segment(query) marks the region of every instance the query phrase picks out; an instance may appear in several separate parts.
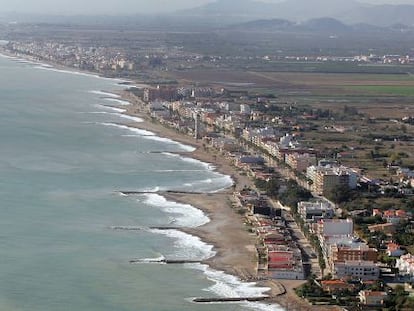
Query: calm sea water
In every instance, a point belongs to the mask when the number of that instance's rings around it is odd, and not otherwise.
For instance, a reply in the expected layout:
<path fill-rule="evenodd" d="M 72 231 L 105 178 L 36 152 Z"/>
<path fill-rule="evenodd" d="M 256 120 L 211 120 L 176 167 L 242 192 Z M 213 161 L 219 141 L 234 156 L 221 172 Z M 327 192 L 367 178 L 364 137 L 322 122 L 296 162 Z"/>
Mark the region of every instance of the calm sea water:
<path fill-rule="evenodd" d="M 279 308 L 262 304 L 215 304 L 199 305 L 191 302 L 192 297 L 256 295 L 263 291 L 250 284 L 242 284 L 235 278 L 201 265 L 194 264 L 179 266 L 149 263 L 129 264 L 129 260 L 140 259 L 147 260 L 161 258 L 201 259 L 214 255 L 212 248 L 195 237 L 174 230 L 166 231 L 149 230 L 149 226 L 197 226 L 207 222 L 208 218 L 200 211 L 190 206 L 168 201 L 155 193 L 128 197 L 119 194 L 119 190 L 163 190 L 170 189 L 204 191 L 214 191 L 231 185 L 231 178 L 219 174 L 206 164 L 173 153 L 192 148 L 124 125 L 141 120 L 127 118 L 121 109 L 115 109 L 107 106 L 126 104 L 109 92 L 120 90 L 119 81 L 56 70 L 39 65 L 0 57 L 0 307 L 1 311 L 119 310 L 159 311 L 164 310 L 278 310 Z"/>

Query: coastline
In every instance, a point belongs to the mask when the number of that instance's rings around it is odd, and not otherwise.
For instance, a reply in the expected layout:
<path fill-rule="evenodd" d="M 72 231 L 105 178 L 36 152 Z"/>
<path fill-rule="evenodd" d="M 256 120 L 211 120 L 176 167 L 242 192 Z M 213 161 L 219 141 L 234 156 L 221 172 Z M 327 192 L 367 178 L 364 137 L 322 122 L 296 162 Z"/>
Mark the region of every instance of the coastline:
<path fill-rule="evenodd" d="M 248 232 L 248 228 L 244 223 L 244 218 L 233 209 L 231 203 L 233 189 L 228 188 L 212 193 L 201 194 L 181 193 L 163 193 L 164 198 L 180 203 L 189 204 L 203 211 L 210 219 L 210 223 L 194 228 L 183 228 L 179 230 L 198 237 L 203 241 L 214 246 L 216 255 L 203 262 L 212 268 L 237 277 L 242 281 L 255 282 L 258 287 L 269 287 L 267 294 L 272 298 L 265 303 L 272 303 L 276 307 L 288 310 L 341 310 L 336 306 L 314 306 L 296 295 L 294 289 L 307 281 L 287 280 L 260 280 L 256 278 L 257 261 L 255 245 L 256 234 Z M 201 141 L 178 132 L 159 123 L 152 122 L 148 114 L 140 109 L 142 104 L 141 100 L 133 97 L 126 90 L 120 93 L 122 100 L 128 101 L 130 105 L 121 107 L 126 110 L 125 114 L 142 119 L 141 123 L 125 123 L 129 126 L 150 131 L 158 136 L 167 138 L 180 143 L 194 147 L 195 151 L 179 153 L 183 156 L 187 156 L 212 165 L 215 171 L 232 178 L 234 183 L 234 190 L 239 190 L 246 186 L 252 186 L 253 182 L 249 177 L 240 174 L 224 156 L 212 149 L 206 149 Z"/>
<path fill-rule="evenodd" d="M 256 262 L 255 258 L 256 252 L 254 245 L 255 235 L 250 234 L 245 226 L 241 215 L 231 208 L 231 195 L 227 188 L 211 194 L 162 194 L 165 198 L 177 202 L 189 204 L 203 211 L 210 218 L 210 222 L 200 227 L 188 229 L 184 228 L 179 230 L 201 238 L 205 242 L 214 246 L 215 256 L 203 262 L 212 268 L 237 277 L 242 281 L 255 281 Z M 128 101 L 130 105 L 117 106 L 125 110 L 124 114 L 134 117 L 142 118 L 143 122 L 126 121 L 121 123 L 129 126 L 150 131 L 158 136 L 168 138 L 172 140 L 196 148 L 191 152 L 185 152 L 179 153 L 186 157 L 193 158 L 212 165 L 215 171 L 233 178 L 237 189 L 241 189 L 246 185 L 251 185 L 252 181 L 247 177 L 239 174 L 231 165 L 229 161 L 212 150 L 207 151 L 203 149 L 202 141 L 197 141 L 192 137 L 181 134 L 158 123 L 154 123 L 150 121 L 147 114 L 140 111 L 139 106 L 134 98 L 127 96 L 127 91 L 112 92 L 121 96 L 119 99 Z M 318 306 L 311 306 L 293 292 L 293 288 L 304 282 L 302 281 L 273 280 L 269 281 L 258 281 L 257 286 L 270 288 L 269 296 L 276 298 L 265 303 L 274 303 L 276 307 L 301 310 L 332 310 L 334 307 Z M 116 81 L 117 79 L 102 77 L 95 73 L 81 71 L 56 64 L 50 62 L 51 68 L 48 63 L 28 58 L 28 63 L 38 64 L 40 66 L 44 65 L 45 69 L 56 70 L 74 74 L 82 74 Z M 24 56 L 12 56 L 17 61 Z M 128 85 L 117 84 L 127 89 Z"/>

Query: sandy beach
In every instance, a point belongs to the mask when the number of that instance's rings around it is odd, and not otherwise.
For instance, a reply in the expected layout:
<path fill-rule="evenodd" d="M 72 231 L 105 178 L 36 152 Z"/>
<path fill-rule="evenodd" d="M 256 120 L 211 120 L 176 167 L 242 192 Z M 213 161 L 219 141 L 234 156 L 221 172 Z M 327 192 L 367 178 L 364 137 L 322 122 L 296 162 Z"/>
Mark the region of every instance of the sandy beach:
<path fill-rule="evenodd" d="M 193 152 L 182 152 L 181 155 L 190 157 L 212 165 L 216 171 L 232 177 L 235 185 L 234 189 L 224 189 L 218 192 L 205 194 L 162 193 L 166 198 L 181 203 L 190 204 L 206 213 L 211 221 L 203 226 L 195 228 L 185 228 L 181 230 L 197 236 L 207 243 L 213 245 L 217 255 L 204 261 L 214 269 L 219 270 L 238 277 L 242 280 L 249 281 L 256 280 L 257 262 L 255 245 L 256 235 L 250 232 L 244 222 L 244 217 L 238 213 L 232 206 L 232 192 L 253 184 L 251 179 L 237 171 L 230 161 L 213 149 L 205 148 L 202 142 L 152 121 L 146 112 L 142 111 L 141 101 L 126 90 L 118 93 L 122 100 L 128 101 L 131 105 L 118 107 L 126 110 L 125 114 L 143 119 L 143 122 L 126 122 L 122 124 L 153 132 L 158 136 L 168 138 L 180 143 L 196 148 Z M 336 306 L 313 306 L 295 294 L 294 289 L 306 281 L 284 280 L 267 280 L 265 281 L 257 281 L 257 286 L 269 288 L 268 296 L 275 297 L 267 302 L 281 305 L 285 310 L 342 310 Z M 57 69 L 66 70 L 72 69 L 52 62 L 46 62 Z M 2 51 L 5 56 L 15 58 L 18 56 Z M 37 63 L 37 60 L 24 56 L 24 58 Z M 86 74 L 96 75 L 95 73 L 81 71 Z M 144 86 L 140 81 L 138 85 Z"/>
<path fill-rule="evenodd" d="M 183 231 L 199 237 L 207 243 L 214 245 L 214 250 L 218 253 L 213 257 L 204 262 L 215 269 L 223 271 L 247 281 L 255 280 L 257 273 L 257 261 L 255 245 L 256 235 L 250 232 L 244 222 L 244 217 L 238 213 L 232 206 L 232 193 L 234 189 L 225 189 L 216 193 L 203 194 L 179 193 L 170 193 L 162 194 L 168 199 L 182 203 L 190 204 L 206 213 L 211 221 L 203 226 L 192 229 L 183 229 Z M 192 152 L 188 152 L 188 156 L 213 165 L 218 172 L 233 177 L 236 191 L 254 183 L 247 176 L 239 174 L 229 159 L 227 159 L 216 150 L 206 148 L 201 141 L 197 141 L 192 137 L 184 135 L 151 120 L 147 114 L 141 110 L 142 102 L 127 92 L 122 92 L 122 98 L 130 102 L 130 106 L 122 107 L 127 109 L 126 113 L 132 116 L 142 118 L 145 122 L 137 123 L 128 123 L 127 125 L 150 131 L 158 135 L 197 148 Z M 272 301 L 287 310 L 341 310 L 336 306 L 312 306 L 307 301 L 300 298 L 295 294 L 294 289 L 306 281 L 284 280 L 257 281 L 258 286 L 270 287 L 269 296 L 274 297 Z M 184 152 L 182 156 L 187 156 Z"/>

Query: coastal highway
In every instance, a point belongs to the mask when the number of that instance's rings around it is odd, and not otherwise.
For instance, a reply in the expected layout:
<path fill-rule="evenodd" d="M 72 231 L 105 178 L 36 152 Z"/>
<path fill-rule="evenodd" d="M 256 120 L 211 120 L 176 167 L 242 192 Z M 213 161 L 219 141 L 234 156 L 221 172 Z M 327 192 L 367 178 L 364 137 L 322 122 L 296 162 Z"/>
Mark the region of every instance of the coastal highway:
<path fill-rule="evenodd" d="M 310 274 L 315 274 L 318 278 L 323 276 L 322 275 L 319 265 L 319 262 L 316 254 L 309 242 L 300 229 L 296 223 L 291 215 L 289 208 L 284 206 L 277 201 L 271 200 L 270 201 L 274 208 L 278 208 L 282 210 L 282 218 L 285 219 L 286 223 L 288 229 L 291 234 L 293 240 L 297 242 L 301 250 L 305 270 L 308 276 Z"/>
<path fill-rule="evenodd" d="M 311 245 L 298 226 L 294 220 L 289 212 L 285 210 L 282 210 L 282 216 L 286 221 L 287 226 L 292 235 L 292 239 L 296 241 L 301 249 L 305 270 L 307 273 L 314 274 L 321 279 L 322 275 L 317 256 Z"/>

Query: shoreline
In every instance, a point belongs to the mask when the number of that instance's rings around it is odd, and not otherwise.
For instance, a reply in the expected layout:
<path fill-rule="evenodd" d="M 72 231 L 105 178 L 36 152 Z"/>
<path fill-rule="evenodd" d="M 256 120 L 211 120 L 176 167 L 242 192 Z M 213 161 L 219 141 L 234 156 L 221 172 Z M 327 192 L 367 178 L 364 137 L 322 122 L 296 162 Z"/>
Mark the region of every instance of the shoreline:
<path fill-rule="evenodd" d="M 276 298 L 265 301 L 266 305 L 270 304 L 282 309 L 311 310 L 333 310 L 336 306 L 312 306 L 295 294 L 293 289 L 305 281 L 277 280 L 262 281 L 255 280 L 257 261 L 255 260 L 256 252 L 254 244 L 255 235 L 250 234 L 243 222 L 243 217 L 231 208 L 231 195 L 228 188 L 213 193 L 203 194 L 161 194 L 168 200 L 191 205 L 203 211 L 210 219 L 210 223 L 194 228 L 181 228 L 177 230 L 199 237 L 204 242 L 213 246 L 216 253 L 213 257 L 207 259 L 202 262 L 213 269 L 239 278 L 241 282 L 255 282 L 257 287 L 266 287 L 270 290 L 263 293 Z M 125 110 L 122 114 L 140 118 L 144 122 L 125 121 L 121 123 L 128 126 L 153 132 L 156 136 L 167 138 L 179 143 L 193 147 L 195 151 L 182 151 L 180 155 L 198 160 L 212 165 L 215 171 L 226 176 L 231 176 L 238 190 L 247 185 L 252 185 L 252 181 L 247 177 L 239 174 L 231 165 L 229 161 L 219 156 L 217 152 L 204 150 L 202 142 L 166 127 L 159 123 L 151 122 L 147 113 L 140 110 L 137 99 L 132 97 L 126 89 L 138 85 L 144 87 L 143 83 L 136 84 L 132 80 L 130 86 L 117 82 L 120 90 L 107 92 L 120 95 L 119 99 L 128 101 L 131 105 L 108 105 L 108 107 L 118 107 Z M 117 81 L 124 81 L 118 78 L 110 78 L 101 76 L 97 73 L 84 71 L 45 61 L 44 62 L 21 55 L 6 54 L 1 52 L 2 56 L 8 57 L 16 61 L 28 59 L 28 63 L 36 64 L 50 70 L 60 71 L 71 74 L 78 74 Z"/>
<path fill-rule="evenodd" d="M 203 262 L 212 268 L 237 277 L 243 282 L 255 282 L 257 287 L 268 287 L 268 291 L 264 293 L 272 297 L 265 302 L 286 310 L 316 310 L 320 311 L 331 310 L 340 310 L 338 306 L 315 306 L 310 304 L 305 300 L 297 296 L 294 289 L 307 281 L 303 280 L 257 280 L 257 253 L 255 247 L 256 235 L 249 232 L 242 215 L 238 214 L 231 206 L 232 192 L 229 187 L 216 192 L 203 194 L 179 193 L 162 193 L 165 198 L 179 203 L 188 204 L 203 211 L 210 219 L 210 223 L 194 228 L 180 228 L 179 230 L 198 237 L 206 243 L 213 245 L 216 255 L 203 261 Z M 248 177 L 240 174 L 232 164 L 216 151 L 211 149 L 204 149 L 202 141 L 178 132 L 159 123 L 151 121 L 149 115 L 140 109 L 141 100 L 130 96 L 129 92 L 124 90 L 120 93 L 123 100 L 130 102 L 129 106 L 124 106 L 125 114 L 142 119 L 141 123 L 127 123 L 128 126 L 150 131 L 157 135 L 196 148 L 191 152 L 182 152 L 180 155 L 196 159 L 205 163 L 211 164 L 216 172 L 231 177 L 235 185 L 235 191 L 239 190 L 246 186 L 253 186 L 253 181 Z"/>

